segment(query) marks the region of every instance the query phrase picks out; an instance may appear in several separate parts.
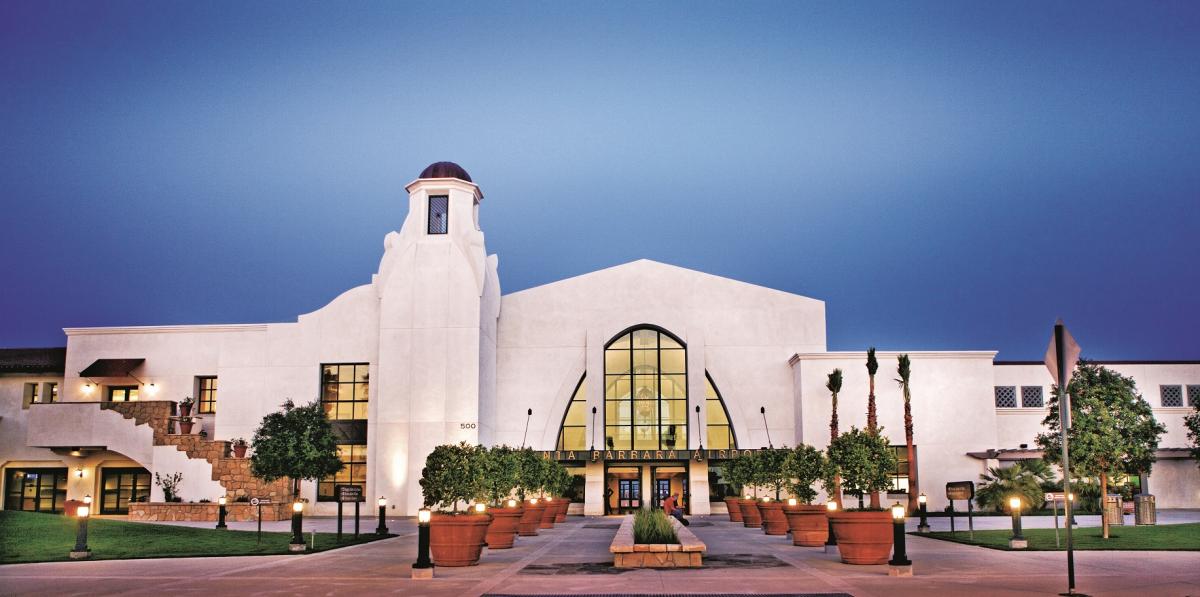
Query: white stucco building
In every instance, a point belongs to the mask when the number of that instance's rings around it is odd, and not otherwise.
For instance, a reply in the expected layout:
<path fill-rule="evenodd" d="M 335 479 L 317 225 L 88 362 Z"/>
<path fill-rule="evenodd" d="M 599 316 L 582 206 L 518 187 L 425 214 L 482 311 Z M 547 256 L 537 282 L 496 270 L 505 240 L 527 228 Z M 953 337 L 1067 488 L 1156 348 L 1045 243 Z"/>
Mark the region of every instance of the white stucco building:
<path fill-rule="evenodd" d="M 414 513 L 422 504 L 418 480 L 425 455 L 438 444 L 460 441 L 532 446 L 564 461 L 582 477 L 576 500 L 588 515 L 651 503 L 660 491 L 682 492 L 693 514 L 720 508 L 720 464 L 738 449 L 828 443 L 830 403 L 825 376 L 836 367 L 846 374 L 839 409 L 841 429 L 865 425 L 867 382 L 864 352 L 827 352 L 824 302 L 644 259 L 502 296 L 497 256 L 487 254 L 479 219 L 483 193 L 462 168 L 444 161 L 430 166 L 410 185 L 402 225 L 386 236 L 378 272 L 366 284 L 347 290 L 324 307 L 288 323 L 67 329 L 64 349 L 0 351 L 0 452 L 6 509 L 54 509 L 87 493 L 101 498 L 101 512 L 122 512 L 145 499 L 163 499 L 150 474 L 183 473 L 179 494 L 185 501 L 265 495 L 278 489 L 246 479 L 243 465 L 228 457 L 228 441 L 251 437 L 261 418 L 285 400 L 322 400 L 342 439 L 345 467 L 337 478 L 303 487 L 317 513 L 333 511 L 326 501 L 336 483 L 361 483 L 368 497 L 386 496 L 397 513 Z M 946 481 L 977 480 L 986 467 L 1038 455 L 1033 449 L 1052 381 L 1043 364 L 997 362 L 993 351 L 935 352 L 911 350 L 918 477 L 933 509 L 943 508 Z M 1134 380 L 1168 430 L 1148 483 L 1161 508 L 1200 507 L 1200 470 L 1186 456 L 1183 418 L 1200 396 L 1200 362 L 1106 363 Z M 877 397 L 880 423 L 895 446 L 903 446 L 902 399 L 893 379 L 897 352 L 880 352 Z M 195 396 L 198 421 L 190 436 L 179 436 L 173 401 Z M 908 486 L 901 469 L 894 480 L 898 490 Z"/>

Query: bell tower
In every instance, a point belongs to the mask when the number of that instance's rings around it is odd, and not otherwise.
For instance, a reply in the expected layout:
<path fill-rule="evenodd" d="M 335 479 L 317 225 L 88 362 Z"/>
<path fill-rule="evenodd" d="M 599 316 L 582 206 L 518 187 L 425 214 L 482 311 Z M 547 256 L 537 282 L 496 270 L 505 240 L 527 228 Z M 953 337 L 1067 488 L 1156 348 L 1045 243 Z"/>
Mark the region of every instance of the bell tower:
<path fill-rule="evenodd" d="M 400 231 L 387 234 L 384 254 L 375 283 L 380 302 L 379 363 L 376 395 L 372 397 L 369 467 L 375 476 L 377 491 L 400 497 L 398 508 L 411 515 L 423 505 L 419 479 L 426 455 L 438 444 L 459 442 L 480 443 L 481 404 L 492 404 L 495 392 L 495 335 L 500 299 L 495 256 L 488 257 L 478 219 L 482 192 L 463 168 L 451 162 L 438 162 L 429 166 L 408 186 L 408 212 Z"/>

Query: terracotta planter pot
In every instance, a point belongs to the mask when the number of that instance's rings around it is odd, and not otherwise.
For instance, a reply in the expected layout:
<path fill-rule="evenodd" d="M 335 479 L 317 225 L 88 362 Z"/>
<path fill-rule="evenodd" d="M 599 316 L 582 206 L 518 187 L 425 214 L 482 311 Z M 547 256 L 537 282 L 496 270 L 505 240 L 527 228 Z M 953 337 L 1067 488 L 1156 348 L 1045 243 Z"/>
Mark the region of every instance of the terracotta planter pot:
<path fill-rule="evenodd" d="M 828 519 L 826 515 L 827 509 L 825 505 L 809 505 L 799 504 L 794 506 L 784 505 L 783 511 L 787 519 L 794 546 L 820 547 L 824 545 L 828 538 Z"/>
<path fill-rule="evenodd" d="M 555 499 L 556 500 L 547 499 L 545 509 L 543 510 L 542 517 L 540 521 L 539 528 L 544 529 L 550 529 L 554 528 L 555 520 L 557 516 L 559 505 L 559 500 Z"/>
<path fill-rule="evenodd" d="M 519 522 L 523 514 L 523 508 L 519 505 L 512 508 L 496 508 L 489 511 L 492 516 L 492 520 L 487 530 L 486 541 L 488 549 L 507 549 L 512 548 L 518 530 Z"/>
<path fill-rule="evenodd" d="M 567 512 L 571 504 L 570 500 L 564 498 L 560 498 L 553 503 L 558 504 L 556 517 L 554 523 L 561 523 L 566 522 Z"/>
<path fill-rule="evenodd" d="M 766 535 L 786 535 L 788 532 L 788 521 L 783 511 L 783 503 L 775 500 L 770 501 L 760 501 L 758 504 L 759 511 L 763 521 L 763 529 Z"/>
<path fill-rule="evenodd" d="M 546 503 L 539 499 L 535 504 L 528 501 L 523 503 L 523 514 L 519 521 L 518 530 L 520 536 L 537 536 L 540 523 L 543 513 L 546 508 Z"/>
<path fill-rule="evenodd" d="M 723 499 L 727 507 L 729 518 L 731 522 L 742 522 L 742 515 L 739 503 L 739 498 L 730 496 Z"/>
<path fill-rule="evenodd" d="M 893 542 L 892 518 L 889 511 L 838 511 L 827 514 L 832 523 L 842 561 L 848 564 L 861 564 L 865 565 L 884 564 L 888 562 Z"/>
<path fill-rule="evenodd" d="M 449 567 L 457 567 L 477 565 L 492 518 L 491 514 L 465 514 L 453 515 L 436 513 L 431 516 L 430 529 L 430 549 L 433 562 L 436 566 Z"/>
<path fill-rule="evenodd" d="M 180 433 L 186 435 L 191 433 L 195 422 L 187 421 L 179 421 Z"/>
<path fill-rule="evenodd" d="M 235 458 L 245 458 L 248 446 L 243 444 L 243 445 L 234 444 L 232 448 Z"/>
<path fill-rule="evenodd" d="M 758 505 L 758 500 L 751 498 L 747 499 L 739 499 L 738 503 L 742 513 L 742 517 L 743 525 L 747 528 L 761 528 L 762 524 L 762 520 Z"/>
<path fill-rule="evenodd" d="M 192 409 L 193 405 L 187 405 L 179 404 L 179 410 L 180 416 L 185 417 L 190 416 Z"/>

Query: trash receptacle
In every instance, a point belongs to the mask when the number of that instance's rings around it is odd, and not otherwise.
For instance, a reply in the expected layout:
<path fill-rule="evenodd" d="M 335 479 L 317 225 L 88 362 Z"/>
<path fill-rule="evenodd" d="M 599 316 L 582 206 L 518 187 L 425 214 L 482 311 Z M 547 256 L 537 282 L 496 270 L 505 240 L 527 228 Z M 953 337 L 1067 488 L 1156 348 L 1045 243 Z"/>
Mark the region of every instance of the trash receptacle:
<path fill-rule="evenodd" d="M 1123 525 L 1123 516 L 1122 499 L 1120 495 L 1112 494 L 1108 494 L 1104 502 L 1103 515 L 1110 526 L 1115 525 Z"/>
<path fill-rule="evenodd" d="M 1156 525 L 1156 517 L 1155 496 L 1150 494 L 1138 494 L 1134 496 L 1135 512 L 1135 525 Z"/>

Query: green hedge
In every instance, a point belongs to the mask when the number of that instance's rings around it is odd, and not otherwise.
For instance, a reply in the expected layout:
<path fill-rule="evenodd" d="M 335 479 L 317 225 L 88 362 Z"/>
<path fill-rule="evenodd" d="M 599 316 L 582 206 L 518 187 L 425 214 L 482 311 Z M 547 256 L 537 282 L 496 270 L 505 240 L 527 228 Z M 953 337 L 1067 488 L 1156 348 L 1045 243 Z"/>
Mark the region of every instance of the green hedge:
<path fill-rule="evenodd" d="M 679 541 L 672 524 L 666 513 L 661 510 L 646 510 L 638 510 L 634 517 L 634 541 L 638 544 L 678 544 Z"/>

